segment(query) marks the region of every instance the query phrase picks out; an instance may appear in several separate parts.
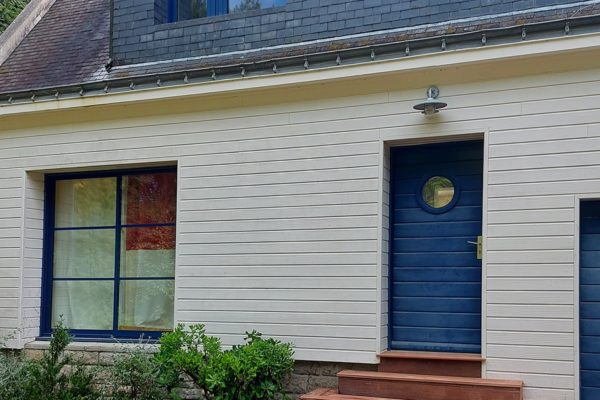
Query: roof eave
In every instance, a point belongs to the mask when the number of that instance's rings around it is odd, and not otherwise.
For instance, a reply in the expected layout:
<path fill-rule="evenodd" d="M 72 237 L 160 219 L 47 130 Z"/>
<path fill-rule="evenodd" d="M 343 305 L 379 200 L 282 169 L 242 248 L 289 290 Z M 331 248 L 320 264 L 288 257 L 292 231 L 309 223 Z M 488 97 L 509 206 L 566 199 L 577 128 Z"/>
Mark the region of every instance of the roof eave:
<path fill-rule="evenodd" d="M 500 61 L 522 59 L 582 51 L 600 51 L 600 31 L 581 35 L 525 41 L 507 44 L 425 54 L 408 57 L 379 60 L 348 65 L 344 64 L 307 70 L 251 76 L 230 78 L 217 80 L 189 81 L 185 84 L 167 86 L 147 85 L 124 91 L 105 93 L 101 91 L 95 95 L 60 97 L 56 100 L 23 102 L 0 107 L 0 117 L 42 111 L 65 110 L 83 107 L 125 104 L 143 101 L 168 100 L 185 97 L 213 95 L 326 82 L 342 79 L 363 78 L 425 70 L 433 68 L 455 67 L 479 63 L 491 63 Z"/>
<path fill-rule="evenodd" d="M 14 106 L 21 103 L 38 103 L 49 101 L 112 95 L 140 90 L 165 87 L 183 86 L 193 83 L 214 83 L 219 81 L 287 73 L 293 73 L 343 65 L 352 65 L 384 60 L 407 59 L 422 55 L 433 54 L 470 49 L 481 49 L 487 47 L 528 42 L 538 40 L 565 38 L 578 36 L 600 31 L 600 15 L 589 16 L 533 23 L 500 28 L 475 30 L 465 33 L 441 35 L 423 38 L 385 43 L 375 43 L 363 42 L 360 47 L 340 48 L 305 54 L 298 54 L 269 58 L 255 62 L 234 62 L 222 65 L 188 69 L 182 68 L 167 72 L 137 75 L 123 78 L 119 77 L 65 86 L 34 88 L 17 92 L 0 93 L 0 107 L 9 105 Z"/>

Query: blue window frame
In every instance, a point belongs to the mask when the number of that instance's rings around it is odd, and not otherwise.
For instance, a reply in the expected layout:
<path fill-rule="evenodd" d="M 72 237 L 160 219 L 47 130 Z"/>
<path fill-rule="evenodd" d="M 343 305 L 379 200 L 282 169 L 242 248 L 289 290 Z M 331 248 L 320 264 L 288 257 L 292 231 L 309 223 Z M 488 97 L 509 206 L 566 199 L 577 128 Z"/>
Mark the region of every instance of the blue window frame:
<path fill-rule="evenodd" d="M 65 323 L 77 340 L 98 340 L 114 338 L 135 339 L 141 337 L 156 338 L 173 328 L 176 212 L 176 169 L 172 167 L 161 168 L 46 175 L 45 189 L 44 236 L 41 337 L 49 337 L 58 318 L 64 319 Z"/>
<path fill-rule="evenodd" d="M 268 8 L 285 5 L 288 0 L 168 0 L 168 22 L 173 22 L 203 17 L 220 15 L 237 12 Z"/>

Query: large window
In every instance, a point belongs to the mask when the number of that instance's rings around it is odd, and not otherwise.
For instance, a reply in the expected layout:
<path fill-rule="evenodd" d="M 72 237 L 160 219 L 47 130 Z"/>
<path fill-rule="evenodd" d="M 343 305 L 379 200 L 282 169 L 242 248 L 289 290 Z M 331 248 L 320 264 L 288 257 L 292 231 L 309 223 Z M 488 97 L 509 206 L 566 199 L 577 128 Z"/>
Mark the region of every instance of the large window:
<path fill-rule="evenodd" d="M 77 337 L 138 337 L 142 332 L 151 337 L 173 328 L 174 296 L 176 196 L 176 172 L 172 169 L 157 169 L 87 174 L 47 175 L 44 257 L 44 310 L 41 333 L 46 336 L 60 317 Z"/>
<path fill-rule="evenodd" d="M 168 21 L 171 22 L 224 14 L 252 10 L 268 8 L 285 5 L 288 0 L 168 0 L 169 4 L 168 11 Z"/>

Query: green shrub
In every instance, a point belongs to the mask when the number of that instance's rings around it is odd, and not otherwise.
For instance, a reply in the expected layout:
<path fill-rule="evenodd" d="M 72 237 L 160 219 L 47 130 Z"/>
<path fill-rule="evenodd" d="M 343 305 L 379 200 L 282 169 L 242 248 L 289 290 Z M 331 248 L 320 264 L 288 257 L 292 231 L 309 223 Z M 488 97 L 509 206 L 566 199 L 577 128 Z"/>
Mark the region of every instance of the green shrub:
<path fill-rule="evenodd" d="M 214 395 L 214 400 L 249 400 L 274 399 L 279 396 L 284 396 L 284 383 L 293 369 L 294 364 L 292 346 L 273 339 L 263 339 L 258 332 L 247 333 L 245 345 L 235 346 L 230 350 L 223 353 L 209 364 L 206 376 L 206 385 L 210 393 Z"/>
<path fill-rule="evenodd" d="M 25 399 L 27 384 L 32 380 L 29 376 L 29 362 L 19 354 L 8 351 L 4 351 L 0 350 L 0 399 Z"/>
<path fill-rule="evenodd" d="M 207 368 L 208 362 L 222 353 L 220 339 L 206 335 L 205 330 L 203 325 L 191 325 L 187 331 L 180 323 L 173 332 L 166 333 L 162 335 L 159 341 L 160 347 L 155 357 L 160 366 L 161 372 L 161 384 L 166 387 L 177 387 L 181 382 L 184 375 L 189 376 L 205 393 L 208 398 L 210 395 L 205 386 Z"/>
<path fill-rule="evenodd" d="M 84 366 L 77 360 L 65 353 L 65 349 L 72 339 L 62 323 L 59 322 L 50 341 L 49 348 L 39 360 L 29 360 L 17 354 L 4 354 L 0 356 L 0 399 L 39 400 L 97 400 L 100 393 L 95 389 L 93 372 Z"/>
<path fill-rule="evenodd" d="M 163 383 L 172 385 L 184 374 L 189 375 L 202 391 L 208 400 L 261 400 L 285 397 L 284 383 L 294 366 L 292 345 L 272 339 L 263 339 L 258 332 L 247 333 L 246 343 L 223 351 L 219 339 L 205 334 L 204 325 L 193 325 L 187 330 L 180 324 L 173 332 L 164 334 L 160 340 L 160 351 L 155 355 L 163 370 Z"/>
<path fill-rule="evenodd" d="M 103 386 L 103 394 L 104 398 L 115 400 L 126 400 L 130 399 L 145 400 L 164 400 L 171 388 L 163 383 L 161 379 L 161 366 L 153 354 L 143 347 L 143 342 L 139 345 L 125 350 L 114 357 L 114 363 L 105 370 L 105 382 Z"/>
<path fill-rule="evenodd" d="M 97 399 L 99 394 L 94 385 L 94 375 L 91 369 L 84 366 L 82 362 L 65 352 L 66 348 L 72 339 L 67 329 L 60 321 L 55 328 L 47 350 L 39 360 L 30 361 L 28 369 L 27 399 L 56 400 L 88 400 Z"/>
<path fill-rule="evenodd" d="M 28 362 L 20 353 L 5 349 L 6 341 L 12 337 L 0 338 L 0 400 L 9 399 L 23 399 L 25 395 L 24 389 L 25 384 L 28 380 Z"/>

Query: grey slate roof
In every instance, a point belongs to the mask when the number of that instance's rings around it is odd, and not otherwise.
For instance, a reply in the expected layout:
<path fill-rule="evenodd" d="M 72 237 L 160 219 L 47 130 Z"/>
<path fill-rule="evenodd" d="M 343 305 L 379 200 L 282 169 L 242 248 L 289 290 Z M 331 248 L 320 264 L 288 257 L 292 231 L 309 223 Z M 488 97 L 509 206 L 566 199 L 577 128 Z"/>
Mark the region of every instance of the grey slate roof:
<path fill-rule="evenodd" d="M 236 73 L 243 67 L 245 71 L 260 68 L 275 70 L 273 63 L 277 59 L 277 65 L 284 68 L 296 62 L 295 68 L 302 69 L 302 60 L 318 61 L 326 59 L 335 64 L 335 55 L 368 61 L 369 57 L 363 57 L 373 49 L 378 54 L 385 49 L 389 52 L 404 53 L 404 47 L 410 43 L 411 51 L 418 53 L 420 48 L 451 49 L 465 46 L 463 42 L 470 39 L 470 46 L 483 46 L 482 36 L 487 35 L 487 44 L 501 43 L 505 36 L 511 34 L 512 41 L 519 40 L 524 25 L 530 33 L 552 28 L 554 35 L 564 34 L 565 23 L 570 20 L 576 29 L 600 29 L 600 1 L 582 7 L 548 8 L 541 11 L 498 15 L 481 18 L 405 28 L 317 41 L 238 52 L 128 65 L 119 65 L 108 72 L 104 67 L 110 57 L 111 23 L 110 0 L 56 0 L 54 5 L 0 68 L 0 103 L 4 104 L 15 93 L 21 92 L 18 97 L 26 98 L 24 94 L 33 91 L 51 96 L 58 88 L 61 95 L 66 92 L 79 92 L 79 86 L 85 83 L 97 91 L 106 91 L 118 82 L 121 87 L 127 88 L 130 82 L 146 75 L 146 83 L 154 83 L 161 74 L 172 75 L 179 83 L 187 71 L 192 78 L 195 71 L 206 70 L 204 79 L 210 79 L 210 71 L 215 70 L 217 74 Z M 358 49 L 363 52 L 358 56 L 354 49 Z M 150 0 L 135 0 L 142 3 Z"/>
<path fill-rule="evenodd" d="M 255 64 L 281 59 L 300 57 L 306 55 L 327 53 L 342 54 L 357 48 L 373 48 L 378 53 L 383 48 L 395 43 L 400 45 L 403 51 L 406 43 L 410 44 L 413 54 L 418 54 L 419 48 L 434 46 L 441 50 L 441 38 L 445 38 L 447 51 L 456 48 L 453 44 L 463 41 L 468 37 L 477 41 L 481 41 L 481 34 L 487 32 L 487 45 L 506 41 L 502 36 L 512 34 L 513 38 L 521 35 L 523 26 L 531 33 L 541 29 L 530 25 L 545 25 L 542 29 L 549 29 L 550 22 L 557 22 L 552 29 L 564 30 L 566 20 L 570 20 L 573 28 L 577 27 L 586 16 L 600 15 L 600 3 L 582 10 L 578 8 L 551 9 L 543 12 L 527 13 L 516 15 L 492 16 L 474 21 L 458 22 L 450 24 L 437 24 L 426 27 L 421 27 L 393 30 L 365 35 L 308 42 L 295 46 L 266 48 L 258 51 L 244 51 L 220 55 L 216 57 L 207 56 L 119 66 L 112 70 L 110 76 L 114 78 L 126 78 L 177 71 L 187 71 L 204 68 L 217 69 L 227 66 L 245 66 L 249 70 Z"/>
<path fill-rule="evenodd" d="M 41 87 L 52 86 L 56 87 L 104 78 L 103 74 L 104 70 L 103 66 L 109 58 L 110 30 L 110 0 L 57 0 L 47 13 L 0 67 L 0 92 L 13 92 Z"/>
<path fill-rule="evenodd" d="M 149 18 L 149 15 L 156 17 L 157 4 L 167 0 L 114 0 L 115 8 L 113 24 L 113 58 L 116 65 L 125 65 L 251 50 L 318 40 L 329 40 L 333 38 L 437 24 L 453 25 L 459 21 L 469 20 L 476 25 L 478 18 L 512 16 L 513 22 L 522 19 L 527 12 L 548 10 L 556 15 L 574 15 L 590 6 L 594 1 L 570 0 L 287 0 L 287 4 L 281 6 L 171 23 L 161 23 L 160 18 Z"/>

